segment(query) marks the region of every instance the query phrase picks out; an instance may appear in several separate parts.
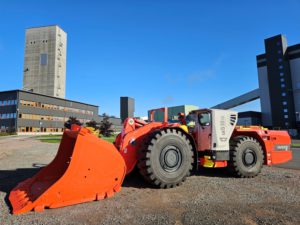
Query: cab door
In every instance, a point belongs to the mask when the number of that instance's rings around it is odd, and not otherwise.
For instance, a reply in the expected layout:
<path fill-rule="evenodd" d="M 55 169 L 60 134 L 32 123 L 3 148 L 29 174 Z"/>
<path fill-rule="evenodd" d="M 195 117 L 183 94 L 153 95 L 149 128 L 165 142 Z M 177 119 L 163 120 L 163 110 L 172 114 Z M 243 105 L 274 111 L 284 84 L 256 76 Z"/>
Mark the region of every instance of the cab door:
<path fill-rule="evenodd" d="M 211 112 L 209 111 L 205 111 L 203 112 L 199 112 L 197 120 L 197 124 L 196 129 L 197 130 L 196 135 L 197 143 L 198 147 L 198 151 L 210 150 L 211 148 L 212 130 L 211 117 Z"/>

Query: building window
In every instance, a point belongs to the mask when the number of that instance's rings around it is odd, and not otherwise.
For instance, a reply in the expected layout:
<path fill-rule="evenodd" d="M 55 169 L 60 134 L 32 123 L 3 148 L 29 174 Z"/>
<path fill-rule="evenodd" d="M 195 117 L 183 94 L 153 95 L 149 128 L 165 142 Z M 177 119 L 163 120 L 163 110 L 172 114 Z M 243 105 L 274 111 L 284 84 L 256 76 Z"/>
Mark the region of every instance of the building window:
<path fill-rule="evenodd" d="M 284 78 L 281 78 L 280 81 L 283 82 L 285 81 Z"/>
<path fill-rule="evenodd" d="M 278 62 L 282 62 L 283 61 L 282 58 L 278 58 Z"/>
<path fill-rule="evenodd" d="M 280 65 L 279 68 L 281 71 L 283 69 L 283 65 Z"/>
<path fill-rule="evenodd" d="M 278 50 L 278 54 L 282 54 L 282 51 L 280 50 Z"/>
<path fill-rule="evenodd" d="M 287 105 L 287 101 L 283 101 L 283 105 Z"/>
<path fill-rule="evenodd" d="M 47 65 L 48 58 L 48 54 L 43 53 L 41 54 L 40 55 L 40 64 L 43 65 Z"/>
<path fill-rule="evenodd" d="M 284 115 L 284 118 L 287 119 L 289 118 L 288 115 Z"/>
<path fill-rule="evenodd" d="M 281 84 L 281 88 L 285 88 L 285 84 Z"/>
<path fill-rule="evenodd" d="M 281 46 L 281 44 L 279 40 L 278 42 L 276 42 L 277 47 L 278 46 Z"/>
<path fill-rule="evenodd" d="M 284 74 L 283 72 L 280 72 L 280 75 L 281 77 L 285 75 Z"/>
<path fill-rule="evenodd" d="M 285 122 L 285 126 L 289 126 L 289 123 L 287 122 Z"/>
<path fill-rule="evenodd" d="M 286 113 L 288 112 L 288 109 L 285 109 L 283 110 L 285 114 Z"/>
<path fill-rule="evenodd" d="M 286 93 L 284 92 L 281 94 L 284 98 L 286 95 Z"/>

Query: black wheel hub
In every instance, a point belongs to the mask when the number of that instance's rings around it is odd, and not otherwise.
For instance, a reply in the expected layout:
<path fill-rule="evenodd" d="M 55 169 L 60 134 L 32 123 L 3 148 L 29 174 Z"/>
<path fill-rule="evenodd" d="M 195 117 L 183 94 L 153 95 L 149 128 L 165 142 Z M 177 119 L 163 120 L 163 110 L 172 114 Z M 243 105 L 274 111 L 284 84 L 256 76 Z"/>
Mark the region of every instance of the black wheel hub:
<path fill-rule="evenodd" d="M 169 145 L 171 146 L 167 146 L 161 151 L 160 158 L 160 163 L 163 169 L 167 172 L 173 172 L 177 170 L 181 165 L 182 161 L 182 157 L 181 152 L 176 146 L 173 146 Z"/>
<path fill-rule="evenodd" d="M 243 154 L 243 162 L 246 167 L 251 167 L 255 165 L 257 161 L 257 157 L 255 151 L 251 149 L 246 149 Z"/>

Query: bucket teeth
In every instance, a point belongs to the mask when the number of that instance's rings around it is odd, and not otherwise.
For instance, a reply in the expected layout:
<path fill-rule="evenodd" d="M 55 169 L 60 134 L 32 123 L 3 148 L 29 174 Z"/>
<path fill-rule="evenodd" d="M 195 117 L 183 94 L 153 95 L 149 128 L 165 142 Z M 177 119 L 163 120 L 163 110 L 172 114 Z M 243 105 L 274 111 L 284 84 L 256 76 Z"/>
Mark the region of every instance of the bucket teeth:
<path fill-rule="evenodd" d="M 15 214 L 17 214 L 23 211 L 21 210 L 28 207 L 32 204 L 32 201 L 30 197 L 27 193 L 28 192 L 21 190 L 23 191 L 16 189 L 18 190 L 13 190 L 10 194 L 9 199 L 11 203 L 13 208 L 13 213 Z"/>

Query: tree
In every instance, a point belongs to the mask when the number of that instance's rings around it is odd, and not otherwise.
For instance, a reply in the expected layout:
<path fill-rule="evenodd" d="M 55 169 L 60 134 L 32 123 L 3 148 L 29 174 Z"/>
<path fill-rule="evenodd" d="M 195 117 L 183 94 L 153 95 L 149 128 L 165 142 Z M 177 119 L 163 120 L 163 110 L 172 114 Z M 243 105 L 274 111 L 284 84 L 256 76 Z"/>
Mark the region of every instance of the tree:
<path fill-rule="evenodd" d="M 69 117 L 68 121 L 65 122 L 64 127 L 70 129 L 72 128 L 70 127 L 74 124 L 81 126 L 83 124 L 75 117 L 71 117 L 73 116 Z"/>
<path fill-rule="evenodd" d="M 100 129 L 99 128 L 99 124 L 94 120 L 92 120 L 86 123 L 87 128 L 88 127 L 91 127 L 95 129 L 96 130 Z"/>
<path fill-rule="evenodd" d="M 100 123 L 100 131 L 102 135 L 106 137 L 110 137 L 112 134 L 113 133 L 112 124 L 109 120 L 109 117 L 105 114 L 104 118 L 103 119 Z"/>

